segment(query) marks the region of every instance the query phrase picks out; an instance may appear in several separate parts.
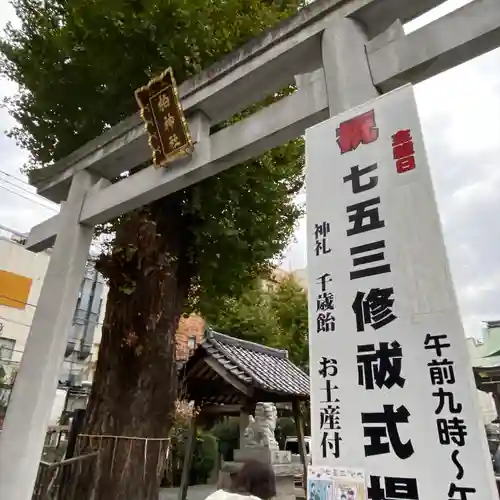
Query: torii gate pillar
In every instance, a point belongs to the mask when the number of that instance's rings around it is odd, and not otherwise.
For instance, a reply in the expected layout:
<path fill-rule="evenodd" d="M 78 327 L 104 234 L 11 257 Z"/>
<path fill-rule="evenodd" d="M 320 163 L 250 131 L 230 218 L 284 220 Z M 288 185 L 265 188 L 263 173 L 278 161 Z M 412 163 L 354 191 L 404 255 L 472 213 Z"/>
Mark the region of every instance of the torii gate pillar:
<path fill-rule="evenodd" d="M 379 93 L 373 84 L 366 54 L 366 45 L 368 41 L 365 34 L 359 24 L 352 19 L 344 18 L 323 32 L 321 45 L 324 74 L 326 83 L 330 118 L 372 99 L 378 97 Z"/>
<path fill-rule="evenodd" d="M 31 500 L 43 447 L 48 423 L 61 371 L 68 334 L 71 328 L 77 297 L 84 275 L 93 233 L 93 227 L 83 225 L 78 222 L 85 197 L 97 179 L 85 170 L 74 176 L 68 198 L 61 211 L 61 224 L 31 326 L 29 336 L 12 393 L 0 438 L 0 499 Z M 100 181 L 95 187 L 101 186 Z"/>

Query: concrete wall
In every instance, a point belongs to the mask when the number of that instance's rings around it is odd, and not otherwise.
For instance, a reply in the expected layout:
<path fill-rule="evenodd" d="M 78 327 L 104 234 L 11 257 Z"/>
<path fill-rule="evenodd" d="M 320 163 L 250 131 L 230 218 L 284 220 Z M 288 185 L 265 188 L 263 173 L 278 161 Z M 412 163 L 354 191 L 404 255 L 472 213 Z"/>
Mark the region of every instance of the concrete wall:
<path fill-rule="evenodd" d="M 63 411 L 66 398 L 66 391 L 61 389 L 57 389 L 53 405 L 49 422 L 49 426 L 53 426 L 58 425 L 61 415 Z"/>

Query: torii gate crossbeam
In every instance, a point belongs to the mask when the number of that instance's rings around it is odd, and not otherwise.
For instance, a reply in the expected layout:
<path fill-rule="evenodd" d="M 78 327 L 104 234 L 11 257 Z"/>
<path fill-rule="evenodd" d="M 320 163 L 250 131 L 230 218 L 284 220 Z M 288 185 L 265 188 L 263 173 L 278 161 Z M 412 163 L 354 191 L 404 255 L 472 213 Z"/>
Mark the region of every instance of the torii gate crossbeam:
<path fill-rule="evenodd" d="M 346 14 L 368 26 L 371 32 L 390 21 L 396 23 L 366 45 L 368 63 L 374 86 L 382 92 L 387 92 L 407 83 L 415 84 L 497 47 L 500 39 L 500 14 L 497 0 L 477 0 L 405 37 L 398 19 L 409 19 L 408 7 L 432 2 L 398 2 L 384 22 L 374 12 L 388 13 L 384 0 L 366 3 L 365 7 L 354 9 L 358 1 L 332 11 L 338 1 L 315 1 L 308 9 L 264 37 L 260 44 L 254 42 L 227 58 L 229 69 L 218 67 L 209 70 L 181 86 L 182 101 L 196 140 L 200 142 L 203 127 L 218 123 L 236 112 L 294 81 L 295 75 L 322 69 L 320 39 L 323 28 Z M 147 169 L 105 189 L 91 194 L 85 202 L 80 221 L 87 224 L 101 223 L 218 173 L 228 167 L 256 156 L 266 150 L 301 135 L 306 128 L 328 117 L 328 99 L 324 76 L 321 71 L 298 91 L 242 121 L 208 137 L 206 148 L 199 147 L 191 160 L 179 161 L 166 170 Z M 38 193 L 57 203 L 66 198 L 72 176 L 80 170 L 89 170 L 109 180 L 149 159 L 150 153 L 143 125 L 138 115 L 134 115 L 47 170 L 34 174 Z M 52 244 L 57 233 L 57 215 L 32 229 L 27 246 L 37 251 Z"/>
<path fill-rule="evenodd" d="M 32 229 L 27 247 L 37 251 L 55 244 L 0 439 L 0 498 L 29 500 L 31 496 L 74 307 L 92 236 L 93 225 L 151 202 L 233 166 L 270 148 L 302 134 L 307 127 L 406 83 L 416 83 L 500 46 L 500 0 L 477 0 L 449 15 L 407 36 L 403 32 L 401 24 L 444 2 L 436 0 L 316 0 L 294 17 L 264 34 L 181 86 L 181 97 L 196 143 L 195 151 L 191 158 L 178 161 L 165 169 L 148 168 L 112 185 L 109 180 L 150 158 L 145 131 L 137 115 L 130 117 L 61 161 L 34 174 L 33 181 L 41 195 L 58 202 L 66 200 L 59 215 Z M 240 110 L 295 81 L 299 87 L 295 93 L 235 124 L 211 135 L 210 128 Z"/>

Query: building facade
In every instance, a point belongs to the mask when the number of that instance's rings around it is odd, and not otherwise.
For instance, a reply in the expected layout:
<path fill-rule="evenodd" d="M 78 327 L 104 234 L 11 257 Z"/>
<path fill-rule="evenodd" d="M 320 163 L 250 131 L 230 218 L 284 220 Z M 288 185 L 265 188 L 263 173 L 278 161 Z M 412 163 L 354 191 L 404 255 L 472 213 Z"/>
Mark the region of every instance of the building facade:
<path fill-rule="evenodd" d="M 30 327 L 49 260 L 49 256 L 44 253 L 30 255 L 22 246 L 22 240 L 21 235 L 15 234 L 8 235 L 5 230 L 0 235 L 0 427 L 9 400 L 11 388 L 14 382 L 28 336 Z"/>
<path fill-rule="evenodd" d="M 50 259 L 50 252 L 33 253 L 24 248 L 25 236 L 0 226 L 0 424 L 8 402 L 29 333 L 42 285 Z M 107 289 L 103 278 L 89 263 L 82 283 L 77 303 L 75 307 L 73 325 L 69 331 L 64 360 L 50 424 L 55 426 L 64 408 L 70 410 L 82 396 L 69 397 L 72 388 L 85 386 L 87 382 L 88 367 L 91 362 L 95 336 L 99 336 L 104 314 Z"/>

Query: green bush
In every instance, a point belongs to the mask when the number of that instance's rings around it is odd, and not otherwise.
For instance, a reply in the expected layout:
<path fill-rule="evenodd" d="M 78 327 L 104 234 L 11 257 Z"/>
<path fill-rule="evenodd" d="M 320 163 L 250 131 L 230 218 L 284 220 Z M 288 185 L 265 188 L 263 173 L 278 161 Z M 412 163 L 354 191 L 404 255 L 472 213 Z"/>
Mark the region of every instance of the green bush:
<path fill-rule="evenodd" d="M 217 461 L 218 450 L 217 439 L 212 433 L 198 429 L 189 478 L 189 485 L 206 483 Z M 185 457 L 188 435 L 188 430 L 185 426 L 175 431 L 172 436 L 172 444 L 169 469 L 163 482 L 163 486 L 171 486 L 176 487 L 180 486 L 183 465 Z"/>
<path fill-rule="evenodd" d="M 234 450 L 239 447 L 239 417 L 228 417 L 223 421 L 214 426 L 211 430 L 212 434 L 219 440 L 219 451 L 225 461 L 232 461 L 234 458 Z M 278 418 L 277 422 L 275 435 L 281 449 L 284 449 L 285 441 L 288 436 L 296 436 L 296 428 L 294 419 L 289 416 L 283 416 Z M 308 429 L 305 430 L 307 435 Z"/>
<path fill-rule="evenodd" d="M 198 433 L 190 474 L 190 484 L 206 484 L 209 477 L 217 461 L 218 449 L 218 439 L 211 433 L 206 431 L 202 431 Z"/>
<path fill-rule="evenodd" d="M 296 436 L 296 427 L 294 419 L 291 417 L 281 417 L 277 420 L 275 436 L 276 434 L 276 439 L 279 445 L 280 449 L 284 449 L 286 438 L 292 436 Z"/>
<path fill-rule="evenodd" d="M 222 456 L 224 461 L 232 461 L 234 458 L 234 450 L 239 447 L 239 433 L 240 435 L 239 421 L 239 417 L 228 417 L 223 421 L 214 426 L 211 431 L 218 441 L 218 446 L 219 452 Z"/>

